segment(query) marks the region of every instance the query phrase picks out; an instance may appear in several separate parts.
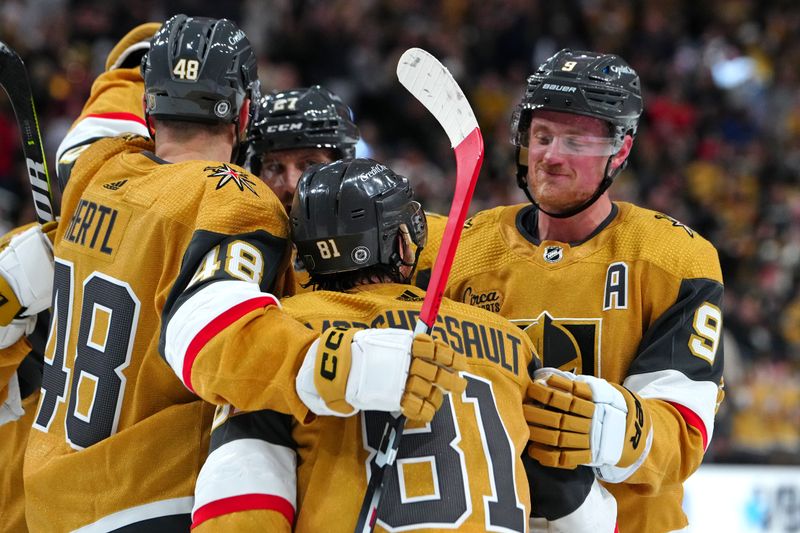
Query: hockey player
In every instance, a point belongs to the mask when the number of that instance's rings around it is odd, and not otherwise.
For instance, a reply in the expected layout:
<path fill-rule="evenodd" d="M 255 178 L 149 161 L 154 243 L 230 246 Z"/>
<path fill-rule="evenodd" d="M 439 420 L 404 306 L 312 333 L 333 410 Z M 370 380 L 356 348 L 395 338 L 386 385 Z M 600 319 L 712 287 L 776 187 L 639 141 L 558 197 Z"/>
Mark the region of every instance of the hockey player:
<path fill-rule="evenodd" d="M 279 198 L 288 214 L 300 175 L 311 165 L 328 163 L 345 158 L 353 158 L 360 133 L 352 118 L 352 111 L 337 95 L 318 85 L 307 88 L 299 88 L 267 94 L 261 98 L 254 123 L 246 143 L 245 166 L 261 178 Z M 292 255 L 295 281 L 294 293 L 307 291 L 308 274 Z"/>
<path fill-rule="evenodd" d="M 283 300 L 283 309 L 315 331 L 325 331 L 318 342 L 326 347 L 323 357 L 306 357 L 297 379 L 297 392 L 318 417 L 303 425 L 273 411 L 246 412 L 219 407 L 209 456 L 197 482 L 193 531 L 242 531 L 353 532 L 368 482 L 370 465 L 389 414 L 375 410 L 358 412 L 342 391 L 334 403 L 323 391 L 340 387 L 336 369 L 361 364 L 350 354 L 347 328 L 383 327 L 413 329 L 425 292 L 407 283 L 415 260 L 415 248 L 426 246 L 426 220 L 406 178 L 370 159 L 354 159 L 311 168 L 301 178 L 291 211 L 292 238 L 317 290 Z M 453 359 L 466 381 L 445 396 L 442 407 L 428 424 L 407 424 L 394 471 L 387 474 L 376 530 L 528 531 L 531 507 L 529 492 L 544 499 L 554 519 L 547 531 L 600 533 L 614 530 L 615 504 L 588 469 L 567 472 L 557 485 L 546 486 L 555 479 L 526 477 L 522 462 L 529 432 L 522 408 L 532 369 L 538 366 L 529 337 L 510 323 L 492 313 L 444 299 L 432 336 L 448 344 L 435 358 Z M 378 375 L 366 376 L 360 386 L 379 390 L 396 388 L 403 374 L 388 366 Z M 263 511 L 262 502 L 271 502 L 271 511 Z"/>
<path fill-rule="evenodd" d="M 337 95 L 318 85 L 307 88 L 300 88 L 268 94 L 261 98 L 256 117 L 247 141 L 246 165 L 267 184 L 278 197 L 288 214 L 300 175 L 310 166 L 342 159 L 355 157 L 355 148 L 360 136 L 359 131 L 352 118 L 352 111 Z"/>
<path fill-rule="evenodd" d="M 712 434 L 716 407 L 722 396 L 722 278 L 716 249 L 693 230 L 668 216 L 609 198 L 608 188 L 626 163 L 643 109 L 637 72 L 616 55 L 563 50 L 549 58 L 528 80 L 527 90 L 514 115 L 511 130 L 517 150 L 518 183 L 533 204 L 495 208 L 478 214 L 467 221 L 446 294 L 455 299 L 491 310 L 517 323 L 533 340 L 545 363 L 529 393 L 536 405 L 525 408 L 531 431 L 530 454 L 542 464 L 568 468 L 589 464 L 619 503 L 619 526 L 622 533 L 679 531 L 688 524 L 681 507 L 683 481 L 699 466 Z"/>
<path fill-rule="evenodd" d="M 60 181 L 67 181 L 54 249 L 53 322 L 38 408 L 25 459 L 26 514 L 31 531 L 142 529 L 178 530 L 188 528 L 194 482 L 205 452 L 212 409 L 192 392 L 211 401 L 228 401 L 245 408 L 275 407 L 303 419 L 309 414 L 292 387 L 300 361 L 317 335 L 279 311 L 277 300 L 288 255 L 288 217 L 268 187 L 231 163 L 248 122 L 250 99 L 255 95 L 256 61 L 245 34 L 229 21 L 176 15 L 155 34 L 141 67 L 129 68 L 133 53 L 143 49 L 158 25 L 138 28 L 126 38 L 129 45 L 95 82 L 90 100 L 60 149 Z M 226 351 L 218 338 L 230 328 L 233 335 L 244 334 L 238 318 L 259 316 L 258 326 L 271 342 L 258 346 L 260 358 Z M 407 362 L 411 357 L 407 344 L 387 352 Z M 412 408 L 433 410 L 436 398 L 420 398 Z M 368 333 L 359 342 L 367 347 L 381 336 Z M 396 404 L 413 416 L 407 396 Z M 133 111 L 141 106 L 144 85 L 144 117 Z M 283 355 L 294 346 L 298 360 Z M 102 139 L 119 132 L 139 133 Z M 160 357 L 159 347 L 175 375 Z M 279 346 L 280 357 L 269 357 Z"/>
<path fill-rule="evenodd" d="M 23 478 L 23 462 L 25 448 L 38 401 L 42 370 L 42 356 L 49 318 L 47 311 L 32 316 L 33 309 L 27 309 L 5 326 L 0 326 L 0 511 L 0 533 L 26 531 Z M 5 271 L 2 265 L 7 264 L 7 257 L 28 248 L 29 243 L 54 235 L 55 223 L 50 223 L 43 227 L 36 224 L 25 226 L 4 236 L 0 241 L 0 284 L 8 281 L 4 275 Z M 48 254 L 49 244 L 38 250 L 46 254 L 38 258 L 52 265 L 52 256 Z M 49 299 L 49 293 L 42 297 Z M 14 245 L 9 244 L 14 238 Z"/>
<path fill-rule="evenodd" d="M 329 163 L 339 159 L 355 157 L 356 145 L 360 137 L 351 109 L 335 94 L 318 85 L 307 88 L 298 88 L 266 95 L 261 99 L 256 118 L 247 141 L 245 165 L 265 182 L 280 199 L 288 214 L 301 173 L 314 164 Z M 429 225 L 428 245 L 422 252 L 419 262 L 419 268 L 414 275 L 415 284 L 426 288 L 447 218 L 432 214 L 428 217 Z M 294 261 L 296 281 L 295 292 L 304 292 L 308 283 L 308 273 Z"/>

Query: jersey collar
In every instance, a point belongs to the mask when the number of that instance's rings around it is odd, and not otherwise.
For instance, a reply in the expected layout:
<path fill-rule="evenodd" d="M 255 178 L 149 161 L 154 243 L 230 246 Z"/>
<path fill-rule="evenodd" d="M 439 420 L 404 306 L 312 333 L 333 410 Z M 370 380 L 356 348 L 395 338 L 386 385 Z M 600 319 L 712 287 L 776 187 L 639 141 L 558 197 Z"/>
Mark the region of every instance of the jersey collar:
<path fill-rule="evenodd" d="M 542 242 L 538 235 L 538 217 L 539 209 L 534 205 L 529 205 L 520 210 L 517 215 L 515 223 L 518 231 L 528 241 L 535 245 L 539 246 Z M 608 216 L 583 240 L 568 243 L 570 247 L 576 247 L 590 240 L 598 234 L 610 224 L 615 218 L 619 211 L 617 204 L 612 202 L 612 208 Z"/>

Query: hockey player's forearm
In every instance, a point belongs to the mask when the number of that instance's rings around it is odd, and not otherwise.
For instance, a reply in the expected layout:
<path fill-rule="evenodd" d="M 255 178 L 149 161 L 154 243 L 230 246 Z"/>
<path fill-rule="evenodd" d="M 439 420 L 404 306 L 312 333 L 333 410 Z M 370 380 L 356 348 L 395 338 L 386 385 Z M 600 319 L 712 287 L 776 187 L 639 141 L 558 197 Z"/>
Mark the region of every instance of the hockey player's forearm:
<path fill-rule="evenodd" d="M 8 385 L 10 380 L 25 357 L 31 351 L 31 345 L 25 337 L 22 337 L 13 344 L 6 348 L 0 349 L 0 404 L 8 397 Z"/>
<path fill-rule="evenodd" d="M 149 133 L 145 124 L 142 101 L 144 90 L 143 82 L 138 69 L 130 68 L 113 70 L 100 75 L 93 84 L 90 96 L 85 105 L 80 116 L 76 119 L 71 128 L 60 144 L 56 152 L 57 170 L 58 178 L 63 187 L 69 179 L 73 165 L 86 148 L 99 139 L 129 133 L 149 138 Z"/>
<path fill-rule="evenodd" d="M 221 531 L 235 531 L 239 533 L 260 533 L 266 531 L 278 533 L 290 533 L 292 528 L 283 515 L 277 511 L 257 510 L 241 511 L 212 518 L 192 527 L 192 533 L 217 533 Z"/>
<path fill-rule="evenodd" d="M 701 430 L 687 422 L 679 409 L 672 404 L 663 400 L 650 399 L 643 401 L 651 416 L 653 432 L 653 438 L 650 450 L 645 461 L 624 483 L 635 485 L 642 494 L 657 494 L 662 486 L 685 481 L 701 464 L 704 454 L 704 440 Z"/>
<path fill-rule="evenodd" d="M 192 515 L 193 531 L 291 531 L 297 511 L 297 462 L 296 445 L 291 436 L 292 418 L 273 411 L 240 412 L 228 405 L 217 408 L 208 456 L 196 481 L 194 505 Z"/>
<path fill-rule="evenodd" d="M 260 291 L 256 284 L 231 281 L 221 281 L 209 284 L 190 295 L 174 313 L 169 315 L 164 326 L 162 354 L 186 387 L 205 400 L 218 405 L 228 403 L 243 410 L 271 409 L 292 415 L 302 422 L 309 413 L 295 392 L 294 382 L 302 357 L 317 335 L 281 311 L 274 296 Z"/>

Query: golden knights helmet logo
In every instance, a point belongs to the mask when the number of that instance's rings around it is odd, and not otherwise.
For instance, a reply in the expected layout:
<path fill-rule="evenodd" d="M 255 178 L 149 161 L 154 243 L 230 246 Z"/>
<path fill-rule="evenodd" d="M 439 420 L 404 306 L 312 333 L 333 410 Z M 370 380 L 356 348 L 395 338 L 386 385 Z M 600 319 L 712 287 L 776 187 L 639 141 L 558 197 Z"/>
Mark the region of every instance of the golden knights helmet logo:
<path fill-rule="evenodd" d="M 600 375 L 598 366 L 600 359 L 600 335 L 602 319 L 596 318 L 554 318 L 546 310 L 535 319 L 512 319 L 530 338 L 543 362 L 545 367 L 553 367 L 566 371 L 582 374 Z"/>

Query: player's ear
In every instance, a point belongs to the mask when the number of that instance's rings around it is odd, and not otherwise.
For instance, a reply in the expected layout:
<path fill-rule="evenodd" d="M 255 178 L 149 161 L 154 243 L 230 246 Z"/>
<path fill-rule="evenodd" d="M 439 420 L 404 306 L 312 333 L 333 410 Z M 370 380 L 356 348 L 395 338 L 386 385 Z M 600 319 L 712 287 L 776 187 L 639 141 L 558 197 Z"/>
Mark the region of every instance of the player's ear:
<path fill-rule="evenodd" d="M 155 137 L 155 130 L 153 121 L 152 117 L 148 114 L 147 110 L 146 95 L 142 95 L 142 101 L 143 115 L 145 118 L 146 126 L 152 139 L 156 138 Z"/>
<path fill-rule="evenodd" d="M 613 155 L 610 168 L 614 170 L 621 166 L 628 157 L 631 151 L 633 143 L 633 137 L 630 135 L 626 135 L 623 142 L 622 146 L 617 153 Z"/>

